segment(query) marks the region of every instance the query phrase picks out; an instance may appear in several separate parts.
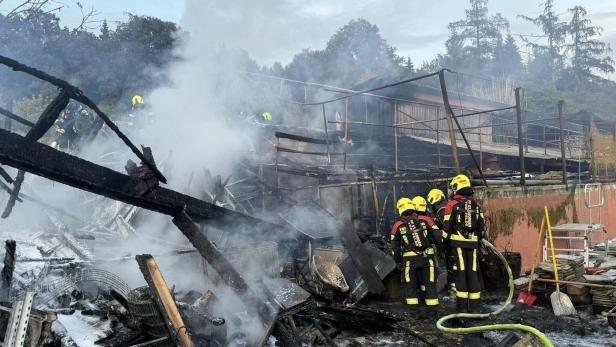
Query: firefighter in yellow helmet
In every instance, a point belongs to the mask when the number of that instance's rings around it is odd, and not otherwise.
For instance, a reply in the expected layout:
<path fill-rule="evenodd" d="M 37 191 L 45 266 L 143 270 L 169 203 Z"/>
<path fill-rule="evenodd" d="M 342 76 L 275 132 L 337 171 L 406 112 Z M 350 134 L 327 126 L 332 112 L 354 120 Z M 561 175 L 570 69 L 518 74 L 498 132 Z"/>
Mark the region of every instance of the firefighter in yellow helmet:
<path fill-rule="evenodd" d="M 411 199 L 404 197 L 398 200 L 396 207 L 401 219 L 394 223 L 391 233 L 391 240 L 392 252 L 398 268 L 402 272 L 401 281 L 403 285 L 406 305 L 419 305 L 419 292 L 421 284 L 429 282 L 431 273 L 434 280 L 434 272 L 430 273 L 430 265 L 429 256 L 434 254 L 430 237 L 427 229 L 421 227 L 421 223 L 415 214 L 415 207 Z M 436 285 L 433 290 L 426 294 L 426 304 L 431 306 L 438 305 L 438 298 L 436 295 Z"/>
<path fill-rule="evenodd" d="M 426 305 L 431 306 L 438 305 L 438 296 L 436 283 L 437 273 L 435 254 L 435 246 L 440 246 L 441 242 L 441 231 L 433 219 L 428 214 L 428 205 L 427 200 L 420 196 L 416 196 L 412 200 L 415 210 L 415 218 L 419 228 L 423 230 L 425 235 L 429 242 L 430 246 L 423 252 L 428 266 L 421 275 L 421 282 L 425 291 Z"/>
<path fill-rule="evenodd" d="M 446 205 L 443 221 L 443 237 L 446 241 L 455 259 L 453 267 L 455 281 L 456 303 L 456 309 L 460 312 L 475 312 L 479 311 L 481 290 L 478 271 L 478 264 L 480 253 L 480 245 L 484 230 L 484 217 L 480 207 L 474 198 L 470 180 L 466 175 L 457 175 L 450 183 L 450 188 L 455 194 L 450 202 Z"/>
<path fill-rule="evenodd" d="M 443 222 L 447 201 L 445 193 L 441 190 L 436 188 L 430 190 L 427 196 L 428 208 L 428 215 L 432 217 L 432 218 L 441 231 L 443 228 Z M 439 249 L 439 255 L 442 255 L 446 269 L 447 277 L 447 288 L 455 290 L 455 286 L 453 268 L 453 254 L 449 248 L 447 242 L 444 242 L 442 249 Z"/>
<path fill-rule="evenodd" d="M 140 95 L 134 95 L 132 98 L 132 107 L 134 110 L 143 108 L 144 106 L 144 101 L 142 96 Z"/>
<path fill-rule="evenodd" d="M 263 111 L 262 116 L 263 121 L 267 122 L 271 122 L 272 120 L 272 116 L 270 112 L 264 112 Z"/>

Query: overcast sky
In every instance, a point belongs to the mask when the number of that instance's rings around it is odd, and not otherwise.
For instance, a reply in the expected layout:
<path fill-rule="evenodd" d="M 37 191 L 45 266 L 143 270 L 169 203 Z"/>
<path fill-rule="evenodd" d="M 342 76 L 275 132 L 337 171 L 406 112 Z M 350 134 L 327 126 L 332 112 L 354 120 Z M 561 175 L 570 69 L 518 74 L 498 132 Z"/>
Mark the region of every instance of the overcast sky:
<path fill-rule="evenodd" d="M 257 40 L 241 30 L 226 37 L 226 45 L 245 47 L 260 64 L 270 64 L 276 61 L 288 63 L 294 54 L 304 48 L 319 49 L 324 47 L 327 40 L 338 28 L 355 18 L 365 18 L 379 27 L 382 35 L 391 45 L 397 48 L 400 55 L 410 56 L 417 66 L 444 51 L 444 43 L 448 35 L 447 24 L 464 17 L 464 9 L 468 7 L 468 2 L 461 0 L 380 0 L 311 0 L 220 0 L 220 6 L 202 14 L 205 21 L 213 15 L 217 16 L 221 27 L 241 26 L 246 15 L 258 18 L 260 36 Z M 106 19 L 111 22 L 126 19 L 126 13 L 144 14 L 182 23 L 184 16 L 185 3 L 180 0 L 82 0 L 83 7 L 97 9 L 99 20 Z M 568 18 L 567 9 L 579 4 L 585 7 L 593 24 L 604 27 L 603 39 L 616 48 L 616 0 L 555 0 L 556 12 Z M 500 13 L 511 21 L 511 33 L 519 40 L 518 34 L 537 34 L 533 26 L 517 18 L 518 13 L 533 16 L 541 11 L 539 6 L 544 0 L 493 0 L 489 2 L 490 14 Z M 80 19 L 79 9 L 72 0 L 60 0 L 67 6 L 59 12 L 63 25 L 72 26 Z M 4 13 L 15 4 L 23 0 L 5 0 L 0 2 L 0 12 Z M 255 26 L 253 17 L 249 25 Z M 234 12 L 243 12 L 235 17 Z"/>

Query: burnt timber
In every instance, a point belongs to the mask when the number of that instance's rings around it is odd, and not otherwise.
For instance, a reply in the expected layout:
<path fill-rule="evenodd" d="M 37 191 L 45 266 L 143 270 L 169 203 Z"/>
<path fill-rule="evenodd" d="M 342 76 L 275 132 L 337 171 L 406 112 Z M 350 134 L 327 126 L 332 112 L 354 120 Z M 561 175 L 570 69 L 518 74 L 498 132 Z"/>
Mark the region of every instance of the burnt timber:
<path fill-rule="evenodd" d="M 280 232 L 286 229 L 278 225 L 266 222 L 238 212 L 232 211 L 178 192 L 158 186 L 142 196 L 137 188 L 139 181 L 138 179 L 65 153 L 48 146 L 9 132 L 5 130 L 0 130 L 0 163 L 67 185 L 150 210 L 171 216 L 175 216 L 181 211 L 185 210 L 190 217 L 198 222 L 209 221 L 234 221 L 238 226 L 235 230 L 241 230 L 240 225 L 250 226 L 253 233 L 257 227 L 263 231 L 274 232 Z"/>

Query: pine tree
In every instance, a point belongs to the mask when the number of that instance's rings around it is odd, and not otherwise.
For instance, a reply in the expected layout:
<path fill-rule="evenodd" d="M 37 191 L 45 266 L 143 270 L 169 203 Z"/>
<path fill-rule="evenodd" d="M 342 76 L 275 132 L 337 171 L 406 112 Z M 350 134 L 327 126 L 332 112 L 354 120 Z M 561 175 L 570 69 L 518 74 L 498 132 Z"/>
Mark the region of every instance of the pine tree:
<path fill-rule="evenodd" d="M 547 62 L 547 71 L 552 80 L 556 80 L 558 74 L 564 67 L 564 46 L 566 34 L 566 23 L 560 22 L 558 16 L 553 9 L 553 0 L 547 0 L 543 6 L 543 13 L 538 16 L 533 18 L 528 16 L 520 15 L 519 17 L 532 23 L 539 27 L 546 39 L 545 44 L 539 44 L 525 36 L 521 37 L 526 45 L 538 54 L 542 55 L 540 61 Z"/>
<path fill-rule="evenodd" d="M 517 74 L 521 72 L 523 67 L 522 60 L 518 47 L 512 35 L 508 34 L 504 41 L 499 41 L 495 50 L 496 55 L 494 62 L 494 73 L 504 77 Z"/>
<path fill-rule="evenodd" d="M 410 76 L 414 73 L 414 69 L 415 71 L 414 65 L 410 57 L 411 56 L 407 56 L 404 63 L 404 67 L 406 75 Z"/>
<path fill-rule="evenodd" d="M 489 17 L 487 4 L 489 0 L 470 0 L 471 7 L 465 11 L 466 15 L 464 19 L 455 22 L 449 23 L 449 28 L 452 34 L 448 43 L 453 48 L 464 47 L 464 56 L 472 57 L 476 69 L 479 69 L 480 64 L 484 63 L 494 58 L 496 46 L 502 39 L 502 35 L 501 30 L 508 29 L 509 25 L 508 21 L 499 14 Z"/>
<path fill-rule="evenodd" d="M 110 38 L 110 30 L 107 22 L 106 19 L 104 19 L 100 31 L 101 33 L 99 37 L 102 40 L 109 40 Z"/>
<path fill-rule="evenodd" d="M 583 81 L 587 81 L 599 77 L 594 74 L 596 70 L 606 73 L 610 73 L 614 72 L 614 61 L 607 54 L 611 51 L 608 45 L 604 42 L 597 40 L 596 37 L 600 35 L 602 31 L 602 27 L 592 26 L 591 20 L 586 18 L 587 12 L 582 6 L 576 6 L 569 10 L 573 16 L 567 27 L 567 32 L 570 36 L 572 41 L 566 48 L 571 54 L 571 68 L 576 84 Z"/>

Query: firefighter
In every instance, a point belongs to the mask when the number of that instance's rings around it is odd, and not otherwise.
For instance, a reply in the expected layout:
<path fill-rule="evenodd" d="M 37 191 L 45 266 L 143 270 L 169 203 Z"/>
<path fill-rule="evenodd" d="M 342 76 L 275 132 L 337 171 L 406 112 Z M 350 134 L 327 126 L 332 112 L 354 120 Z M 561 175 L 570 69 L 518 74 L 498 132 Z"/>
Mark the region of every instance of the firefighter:
<path fill-rule="evenodd" d="M 134 95 L 132 98 L 132 106 L 133 110 L 137 110 L 142 108 L 145 106 L 143 98 L 141 95 Z"/>
<path fill-rule="evenodd" d="M 443 191 L 439 189 L 431 189 L 427 196 L 428 205 L 430 214 L 439 229 L 443 230 L 443 220 L 447 203 L 446 197 Z M 440 253 L 443 257 L 446 269 L 447 277 L 447 288 L 451 289 L 455 291 L 455 285 L 453 269 L 453 263 L 454 261 L 453 254 L 449 248 L 447 242 L 444 242 Z"/>
<path fill-rule="evenodd" d="M 454 258 L 453 270 L 455 279 L 456 307 L 459 312 L 477 312 L 479 309 L 481 289 L 478 271 L 478 260 L 481 241 L 484 229 L 484 221 L 483 214 L 478 204 L 473 198 L 473 192 L 469 178 L 464 175 L 456 175 L 449 184 L 454 195 L 452 199 L 446 206 L 443 220 L 444 226 L 443 235 Z"/>
<path fill-rule="evenodd" d="M 397 201 L 397 208 L 400 218 L 394 225 L 392 229 L 391 236 L 392 250 L 395 261 L 402 273 L 402 280 L 405 296 L 405 302 L 409 305 L 419 305 L 419 299 L 418 294 L 422 283 L 430 283 L 431 274 L 434 281 L 434 272 L 430 273 L 430 260 L 429 256 L 434 254 L 427 228 L 422 228 L 419 219 L 415 218 L 414 213 L 415 208 L 411 200 L 403 197 Z M 438 299 L 436 295 L 436 285 L 433 289 L 426 287 L 426 304 L 430 306 L 438 305 Z"/>
<path fill-rule="evenodd" d="M 272 116 L 270 112 L 263 112 L 261 116 L 262 116 L 262 120 L 265 122 L 271 122 L 272 120 Z"/>
<path fill-rule="evenodd" d="M 444 210 L 447 203 L 446 197 L 443 191 L 439 189 L 431 189 L 427 196 L 427 200 L 429 208 L 429 213 L 434 221 L 441 230 L 443 225 Z"/>
<path fill-rule="evenodd" d="M 415 216 L 420 228 L 424 230 L 431 246 L 424 252 L 427 257 L 428 265 L 427 276 L 424 276 L 422 282 L 422 288 L 425 288 L 426 300 L 427 306 L 438 305 L 438 296 L 436 284 L 437 272 L 437 264 L 435 256 L 435 248 L 441 244 L 441 230 L 432 218 L 428 214 L 428 205 L 426 199 L 420 196 L 415 196 L 412 201 L 415 211 Z"/>

